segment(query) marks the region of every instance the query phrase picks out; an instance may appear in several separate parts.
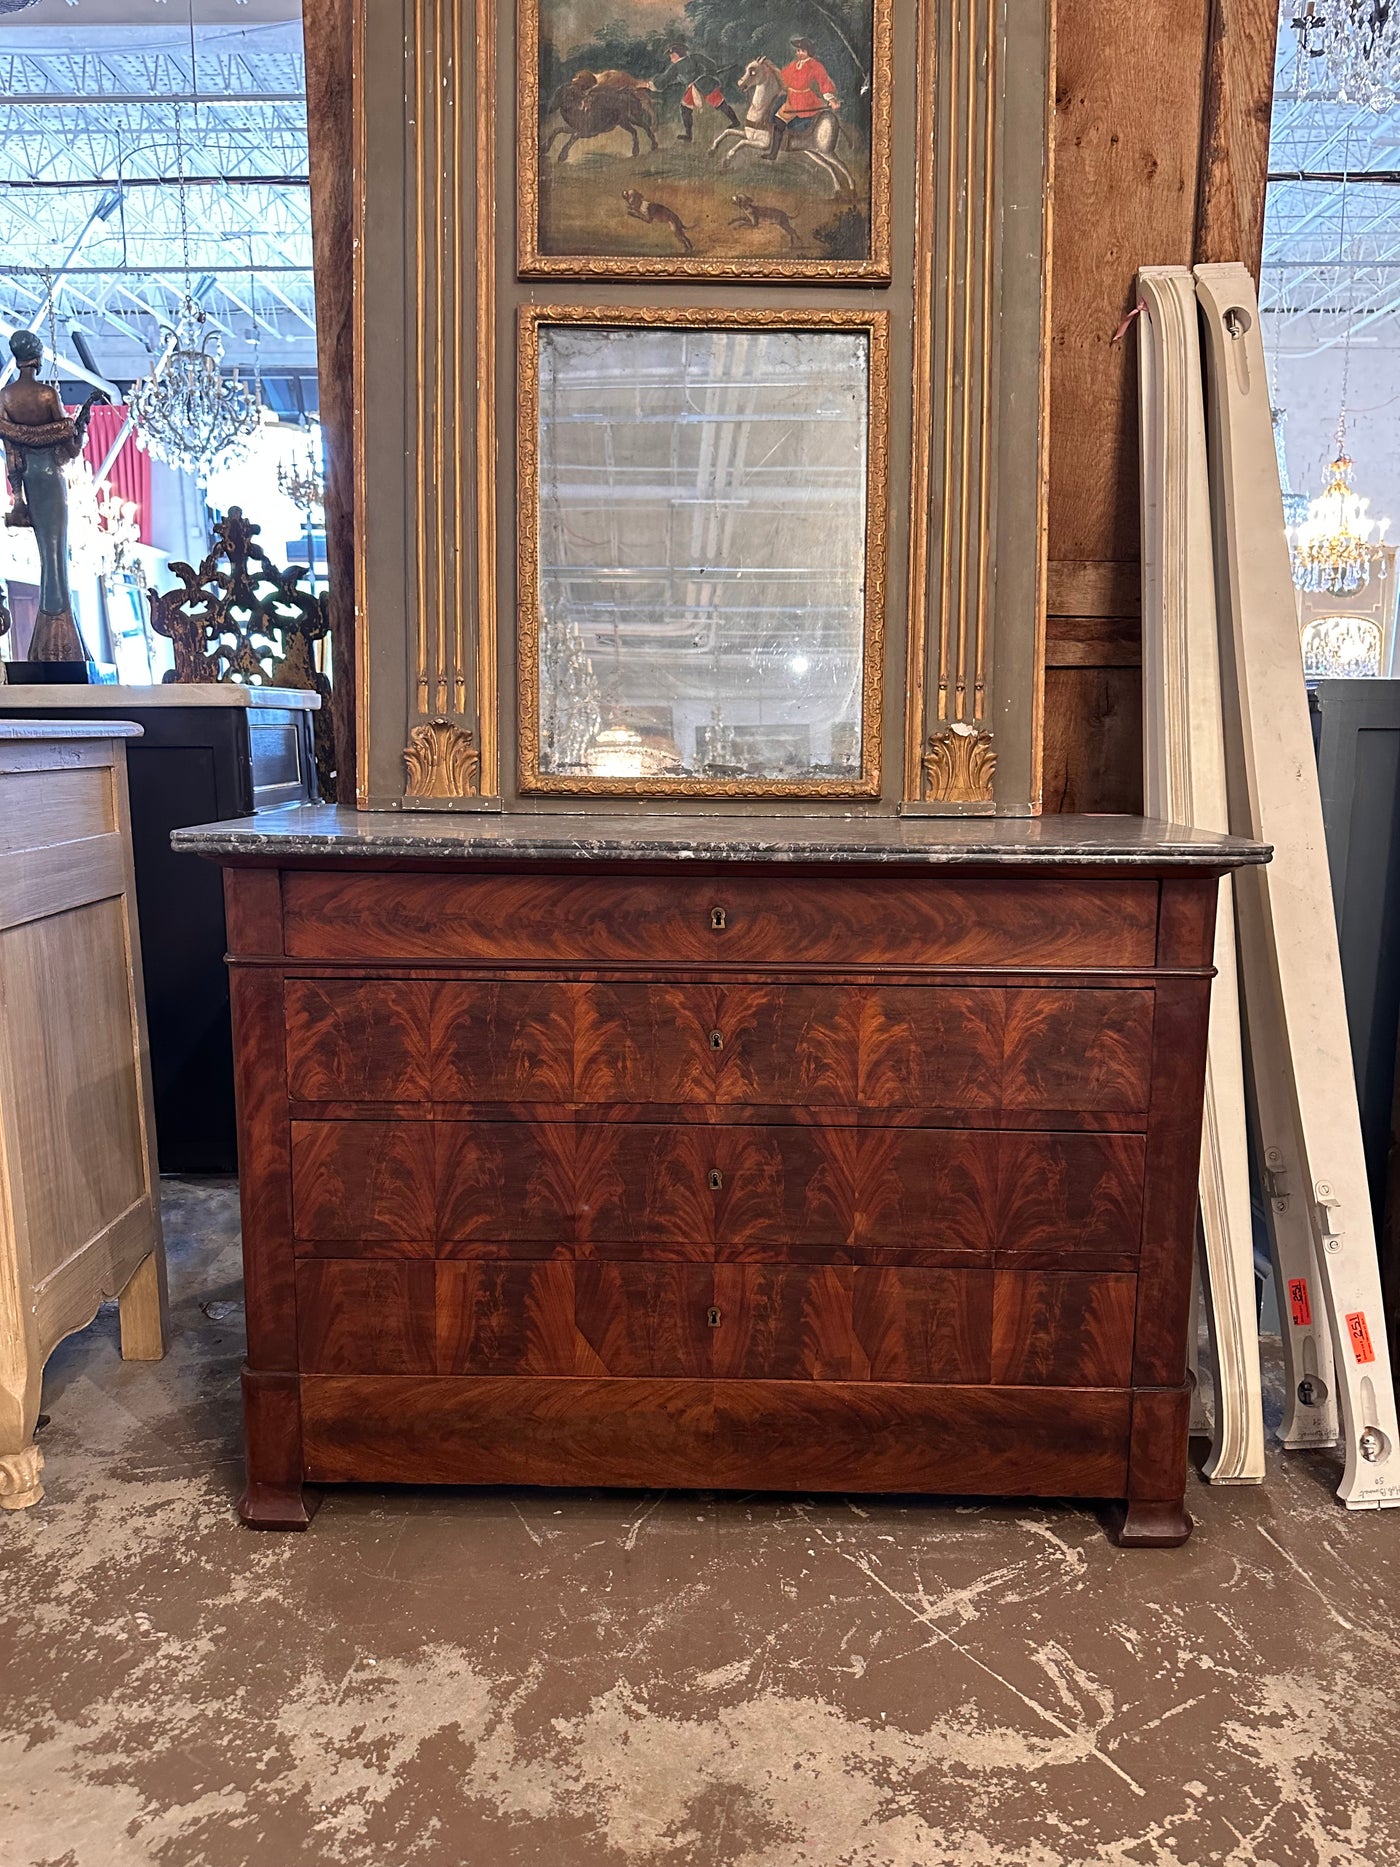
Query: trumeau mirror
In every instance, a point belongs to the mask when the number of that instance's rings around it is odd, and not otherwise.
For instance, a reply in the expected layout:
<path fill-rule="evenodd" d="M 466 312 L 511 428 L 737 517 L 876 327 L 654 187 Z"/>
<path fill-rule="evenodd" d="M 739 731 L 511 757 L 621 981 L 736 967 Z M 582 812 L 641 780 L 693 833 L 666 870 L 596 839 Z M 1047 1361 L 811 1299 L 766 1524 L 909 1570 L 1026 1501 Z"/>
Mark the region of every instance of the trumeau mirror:
<path fill-rule="evenodd" d="M 383 0 L 356 0 L 357 563 L 361 637 L 359 801 L 366 808 L 494 809 L 635 806 L 718 809 L 768 797 L 790 808 L 1025 814 L 1039 809 L 1051 0 Z"/>

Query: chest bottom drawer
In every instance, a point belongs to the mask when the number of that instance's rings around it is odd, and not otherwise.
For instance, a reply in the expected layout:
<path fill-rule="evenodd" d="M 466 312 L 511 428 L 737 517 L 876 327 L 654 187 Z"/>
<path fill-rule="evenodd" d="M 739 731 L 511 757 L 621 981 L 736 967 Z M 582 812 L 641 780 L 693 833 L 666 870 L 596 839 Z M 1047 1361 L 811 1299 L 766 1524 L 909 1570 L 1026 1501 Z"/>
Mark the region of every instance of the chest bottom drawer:
<path fill-rule="evenodd" d="M 298 1356 L 302 1373 L 327 1375 L 380 1374 L 747 1380 L 1120 1388 L 1129 1385 L 1137 1278 L 1121 1274 L 706 1264 L 403 1262 L 319 1259 L 297 1265 Z"/>

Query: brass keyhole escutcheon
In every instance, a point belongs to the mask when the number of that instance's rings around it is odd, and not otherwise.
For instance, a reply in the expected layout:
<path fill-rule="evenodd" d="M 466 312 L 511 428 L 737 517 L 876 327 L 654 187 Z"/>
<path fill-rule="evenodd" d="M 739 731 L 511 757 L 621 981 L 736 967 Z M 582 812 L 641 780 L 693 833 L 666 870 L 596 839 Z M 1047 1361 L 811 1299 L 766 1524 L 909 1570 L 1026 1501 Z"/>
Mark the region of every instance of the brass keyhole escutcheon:
<path fill-rule="evenodd" d="M 708 1176 L 708 1183 L 711 1191 L 720 1191 L 723 1186 L 723 1173 L 717 1169 L 712 1169 Z"/>
<path fill-rule="evenodd" d="M 727 917 L 726 910 L 721 907 L 713 907 L 710 916 L 711 926 L 714 931 L 721 932 L 726 930 L 727 924 Z"/>
<path fill-rule="evenodd" d="M 721 1325 L 722 1317 L 721 1310 L 717 1307 L 710 1307 L 707 1313 L 707 1318 L 708 1326 L 712 1328 L 717 1328 Z"/>
<path fill-rule="evenodd" d="M 717 1052 L 723 1049 L 724 1043 L 722 1033 L 717 1030 L 711 1032 L 709 1040 L 711 1049 Z"/>

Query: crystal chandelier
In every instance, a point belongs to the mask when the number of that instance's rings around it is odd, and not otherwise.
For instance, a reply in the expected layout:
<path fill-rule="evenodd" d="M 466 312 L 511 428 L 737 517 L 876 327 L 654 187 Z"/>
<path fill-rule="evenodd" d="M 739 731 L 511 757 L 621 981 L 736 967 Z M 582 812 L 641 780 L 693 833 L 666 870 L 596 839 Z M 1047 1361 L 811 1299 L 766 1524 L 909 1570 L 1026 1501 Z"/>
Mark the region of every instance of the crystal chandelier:
<path fill-rule="evenodd" d="M 1296 529 L 1293 554 L 1293 580 L 1301 591 L 1349 596 L 1367 587 L 1371 579 L 1373 563 L 1372 534 L 1381 540 L 1389 520 L 1375 521 L 1369 515 L 1369 500 L 1358 496 L 1352 489 L 1353 462 L 1339 444 L 1338 452 L 1329 469 L 1329 480 L 1321 495 L 1310 503 L 1307 520 Z"/>
<path fill-rule="evenodd" d="M 312 513 L 321 511 L 324 505 L 325 481 L 318 434 L 308 429 L 304 453 L 301 459 L 290 464 L 284 461 L 278 465 L 277 482 L 279 491 L 309 519 Z"/>
<path fill-rule="evenodd" d="M 222 370 L 223 344 L 216 331 L 206 331 L 207 316 L 190 295 L 191 254 L 182 116 L 178 103 L 174 112 L 179 221 L 186 292 L 175 327 L 161 326 L 166 348 L 151 373 L 134 385 L 128 404 L 139 446 L 174 469 L 190 474 L 203 487 L 217 469 L 244 455 L 261 422 L 260 385 L 242 381 L 236 368 L 227 376 Z"/>
<path fill-rule="evenodd" d="M 1299 89 L 1306 94 L 1317 90 L 1341 102 L 1366 105 L 1378 112 L 1393 108 L 1400 93 L 1400 3 L 1396 0 L 1305 0 L 1291 22 L 1299 45 Z"/>
<path fill-rule="evenodd" d="M 192 474 L 202 487 L 214 471 L 245 453 L 262 420 L 256 386 L 241 379 L 238 369 L 226 376 L 222 370 L 223 345 L 216 332 L 202 332 L 205 314 L 187 297 L 175 328 L 162 328 L 169 347 L 163 365 L 134 386 L 129 404 L 139 445 L 174 469 Z"/>
<path fill-rule="evenodd" d="M 97 485 L 89 461 L 80 456 L 63 470 L 68 489 L 69 559 L 77 574 L 100 578 L 110 591 L 129 575 L 144 587 L 146 580 L 144 566 L 135 548 L 140 540 L 139 508 L 136 502 L 120 498 L 107 480 Z"/>
<path fill-rule="evenodd" d="M 1309 624 L 1303 629 L 1302 642 L 1305 678 L 1310 681 L 1329 679 L 1379 678 L 1382 671 L 1383 633 L 1380 625 L 1367 616 L 1342 616 L 1325 617 Z"/>

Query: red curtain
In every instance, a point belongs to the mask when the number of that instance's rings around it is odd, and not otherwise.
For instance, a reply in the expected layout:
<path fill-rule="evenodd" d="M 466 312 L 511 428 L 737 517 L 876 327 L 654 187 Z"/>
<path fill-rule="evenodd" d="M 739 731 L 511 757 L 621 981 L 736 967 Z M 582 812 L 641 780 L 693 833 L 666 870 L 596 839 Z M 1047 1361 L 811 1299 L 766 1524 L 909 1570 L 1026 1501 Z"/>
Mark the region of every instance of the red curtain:
<path fill-rule="evenodd" d="M 153 544 L 150 509 L 151 493 L 151 469 L 149 456 L 137 446 L 134 435 L 128 435 L 107 476 L 114 495 L 137 504 L 140 543 Z M 95 405 L 91 412 L 84 452 L 95 477 L 127 419 L 128 410 L 122 405 Z"/>

